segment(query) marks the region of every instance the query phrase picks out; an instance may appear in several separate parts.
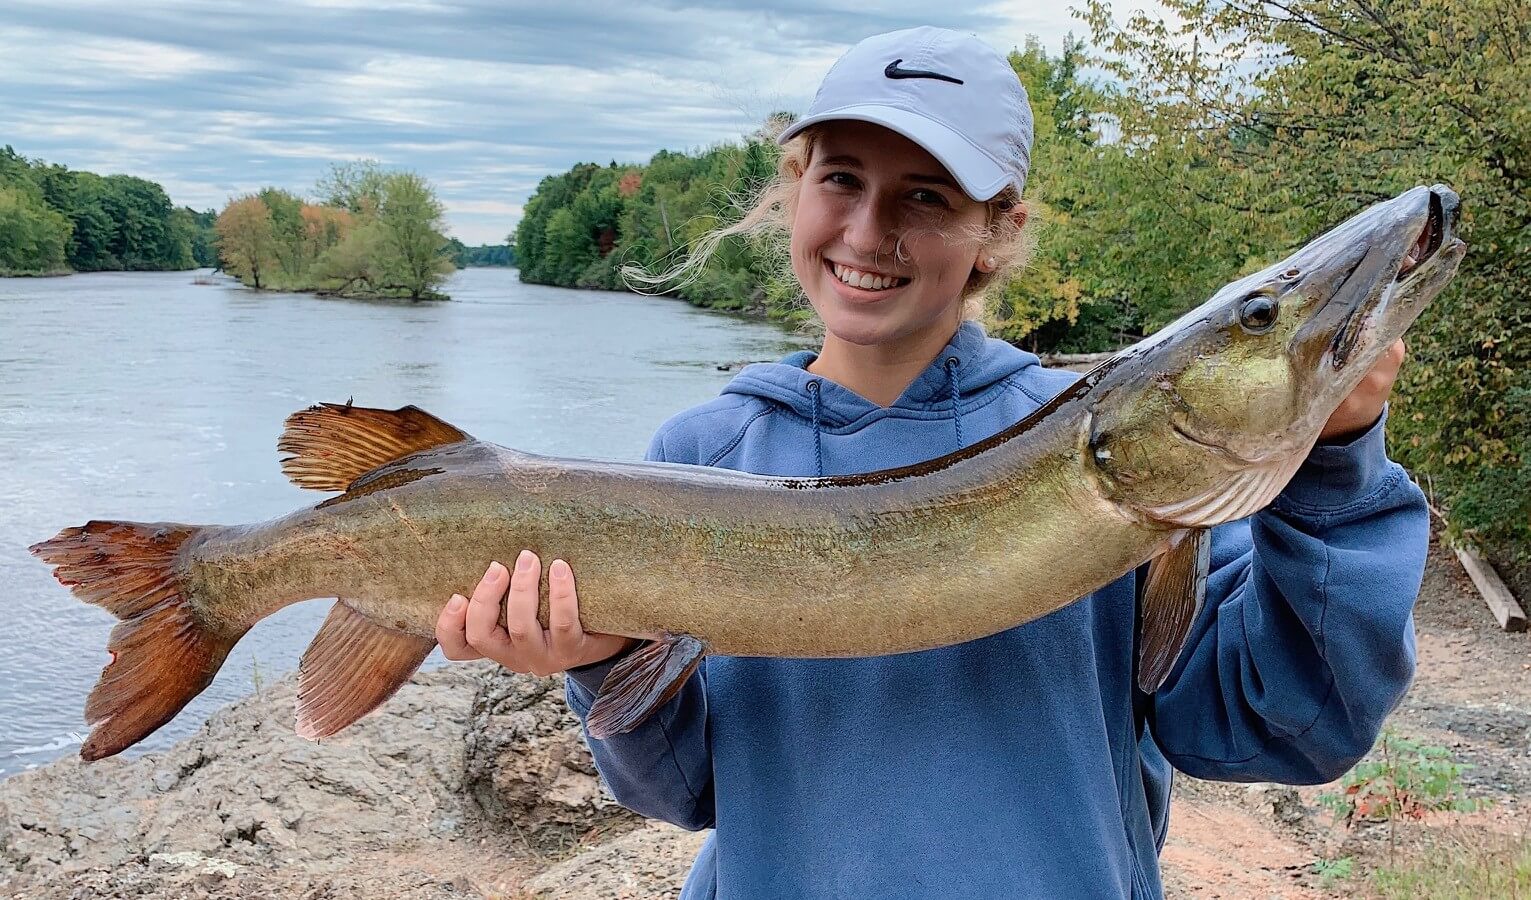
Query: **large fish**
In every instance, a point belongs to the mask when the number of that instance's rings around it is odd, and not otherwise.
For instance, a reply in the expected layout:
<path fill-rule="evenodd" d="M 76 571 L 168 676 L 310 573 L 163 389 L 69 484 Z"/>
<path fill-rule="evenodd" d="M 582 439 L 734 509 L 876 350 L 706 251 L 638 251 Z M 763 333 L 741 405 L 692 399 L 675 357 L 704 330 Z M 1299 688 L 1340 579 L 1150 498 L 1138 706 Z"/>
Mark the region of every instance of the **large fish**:
<path fill-rule="evenodd" d="M 705 654 L 839 658 L 915 651 L 975 639 L 1040 618 L 1147 562 L 1138 683 L 1150 691 L 1169 673 L 1203 597 L 1210 527 L 1250 515 L 1272 501 L 1307 454 L 1331 412 L 1454 274 L 1466 248 L 1454 235 L 1457 195 L 1440 186 L 1417 188 L 1361 213 L 1267 270 L 1239 279 L 1167 328 L 1114 356 L 1030 416 L 980 444 L 926 463 L 856 476 L 787 479 L 673 464 L 600 462 L 535 456 L 483 442 L 413 406 L 391 411 L 325 403 L 291 415 L 279 443 L 285 472 L 302 487 L 343 492 L 271 522 L 232 526 L 92 521 L 31 547 L 79 597 L 117 615 L 108 663 L 84 710 L 93 730 L 80 751 L 88 761 L 115 754 L 161 726 L 209 684 L 232 647 L 258 620 L 291 603 L 317 597 L 339 597 L 301 662 L 296 730 L 310 739 L 332 735 L 386 700 L 434 648 L 434 623 L 448 596 L 468 592 L 491 560 L 508 560 L 524 547 L 569 561 L 579 580 L 581 618 L 586 630 L 634 636 L 661 635 L 618 663 L 599 694 L 587 725 L 596 738 L 629 730 L 674 692 Z"/>

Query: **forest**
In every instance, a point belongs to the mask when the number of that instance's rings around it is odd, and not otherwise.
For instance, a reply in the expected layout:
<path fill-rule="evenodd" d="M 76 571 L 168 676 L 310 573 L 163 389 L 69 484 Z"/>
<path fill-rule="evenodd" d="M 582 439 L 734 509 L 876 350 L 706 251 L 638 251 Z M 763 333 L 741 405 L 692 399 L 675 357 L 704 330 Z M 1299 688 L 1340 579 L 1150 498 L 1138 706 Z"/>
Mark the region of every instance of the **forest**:
<path fill-rule="evenodd" d="M 1040 225 L 1031 266 L 989 296 L 985 318 L 991 333 L 1038 352 L 1113 350 L 1153 332 L 1230 280 L 1269 264 L 1360 209 L 1420 184 L 1447 182 L 1464 197 L 1463 235 L 1472 248 L 1453 287 L 1437 300 L 1408 334 L 1409 355 L 1390 409 L 1391 453 L 1407 465 L 1449 519 L 1454 535 L 1509 563 L 1531 564 L 1531 135 L 1531 7 L 1513 0 L 1435 0 L 1415 5 L 1362 0 L 1293 0 L 1289 2 L 1162 0 L 1168 20 L 1116 13 L 1105 0 L 1088 0 L 1082 12 L 1089 34 L 1050 53 L 1033 41 L 1009 56 L 1029 94 L 1037 124 L 1026 201 Z M 738 218 L 752 192 L 776 170 L 770 122 L 758 134 L 700 151 L 658 153 L 644 165 L 582 164 L 541 181 L 514 236 L 523 281 L 576 287 L 626 289 L 622 265 L 662 272 L 709 230 Z M 802 321 L 804 304 L 772 241 L 730 238 L 696 279 L 668 290 L 695 304 Z"/>
<path fill-rule="evenodd" d="M 175 270 L 217 265 L 213 238 L 213 213 L 173 206 L 160 184 L 127 175 L 103 176 L 26 158 L 8 145 L 0 149 L 0 275 L 59 274 L 75 271 L 132 270 Z"/>

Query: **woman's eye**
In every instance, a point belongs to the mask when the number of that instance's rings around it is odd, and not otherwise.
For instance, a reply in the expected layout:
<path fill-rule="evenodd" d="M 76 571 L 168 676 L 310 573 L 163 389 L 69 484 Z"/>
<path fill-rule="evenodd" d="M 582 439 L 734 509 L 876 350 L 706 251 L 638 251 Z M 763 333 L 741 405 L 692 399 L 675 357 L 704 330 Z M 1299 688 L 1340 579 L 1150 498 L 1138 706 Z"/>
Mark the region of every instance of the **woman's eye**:
<path fill-rule="evenodd" d="M 911 196 L 917 203 L 943 206 L 947 205 L 945 198 L 938 192 L 931 190 L 916 190 Z"/>
<path fill-rule="evenodd" d="M 846 187 L 854 187 L 857 183 L 856 177 L 847 172 L 838 172 L 830 172 L 825 179 L 827 182 Z"/>

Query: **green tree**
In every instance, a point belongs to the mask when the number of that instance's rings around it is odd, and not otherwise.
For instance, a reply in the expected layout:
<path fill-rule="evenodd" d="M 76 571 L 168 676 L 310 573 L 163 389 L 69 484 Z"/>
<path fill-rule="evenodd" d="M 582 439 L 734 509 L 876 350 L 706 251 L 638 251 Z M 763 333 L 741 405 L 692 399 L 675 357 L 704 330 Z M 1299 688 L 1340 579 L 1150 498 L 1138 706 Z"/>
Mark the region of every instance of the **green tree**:
<path fill-rule="evenodd" d="M 316 193 L 324 205 L 345 209 L 355 215 L 370 215 L 377 212 L 384 200 L 387 174 L 376 160 L 365 159 L 335 165 L 316 185 Z"/>
<path fill-rule="evenodd" d="M 1227 246 L 1229 235 L 1259 235 L 1251 244 L 1272 255 L 1373 202 L 1419 184 L 1447 181 L 1464 197 L 1463 234 L 1471 247 L 1454 287 L 1436 300 L 1409 334 L 1410 355 L 1392 409 L 1393 450 L 1437 494 L 1458 537 L 1478 543 L 1501 559 L 1531 560 L 1531 262 L 1531 20 L 1531 8 L 1517 0 L 1429 0 L 1410 4 L 1361 0 L 1294 0 L 1290 2 L 1163 0 L 1175 25 L 1137 15 L 1118 25 L 1104 1 L 1090 0 L 1088 14 L 1097 43 L 1106 48 L 1140 115 L 1123 123 L 1128 142 L 1142 148 L 1143 180 L 1153 172 L 1207 230 L 1209 247 Z"/>
<path fill-rule="evenodd" d="M 256 194 L 270 214 L 272 247 L 277 265 L 267 276 L 267 286 L 282 289 L 301 289 L 305 284 L 305 276 L 309 261 L 302 199 L 289 191 L 268 186 Z"/>
<path fill-rule="evenodd" d="M 386 258 L 384 266 L 390 285 L 406 291 L 409 297 L 417 300 L 431 294 L 454 269 L 453 260 L 445 253 L 444 208 L 425 179 L 413 172 L 393 172 L 384 177 L 382 200 L 376 219 L 379 245 Z"/>
<path fill-rule="evenodd" d="M 69 221 L 62 215 L 44 205 L 37 197 L 16 187 L 0 184 L 0 273 L 49 273 L 66 269 L 66 251 L 70 227 Z"/>

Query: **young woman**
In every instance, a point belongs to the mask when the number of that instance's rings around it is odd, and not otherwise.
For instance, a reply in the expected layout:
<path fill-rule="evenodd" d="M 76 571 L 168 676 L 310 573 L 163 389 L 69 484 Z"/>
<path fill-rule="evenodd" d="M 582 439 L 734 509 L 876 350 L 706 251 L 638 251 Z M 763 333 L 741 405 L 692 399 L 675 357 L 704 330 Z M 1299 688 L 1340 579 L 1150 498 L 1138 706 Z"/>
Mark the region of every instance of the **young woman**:
<path fill-rule="evenodd" d="M 906 898 L 1161 897 L 1157 859 L 1167 816 L 1169 765 L 1202 778 L 1310 783 L 1335 779 L 1365 753 L 1411 677 L 1414 657 L 1411 609 L 1422 574 L 1428 525 L 1422 494 L 1384 454 L 1381 413 L 1403 352 L 1399 345 L 1331 418 L 1311 455 L 1273 506 L 1249 519 L 1216 529 L 1207 603 L 1180 664 L 1154 696 L 1134 690 L 1135 572 L 1048 617 L 985 639 L 926 652 L 866 659 L 802 660 L 710 657 L 669 703 L 634 732 L 589 744 L 605 782 L 626 807 L 692 829 L 712 828 L 684 890 L 689 898 Z M 925 461 L 982 440 L 1027 415 L 1073 379 L 964 321 L 964 304 L 1024 261 L 1022 189 L 1030 160 L 1031 118 L 1024 92 L 1002 56 L 973 37 L 922 27 L 870 38 L 849 51 L 827 74 L 809 114 L 785 132 L 780 177 L 736 231 L 779 221 L 789 229 L 793 272 L 824 327 L 823 349 L 744 369 L 715 400 L 675 416 L 654 437 L 648 458 L 778 475 L 852 474 Z M 542 560 L 523 551 L 513 573 L 493 564 L 470 598 L 454 597 L 439 621 L 438 638 L 449 659 L 488 657 L 522 673 L 566 672 L 570 704 L 583 718 L 612 662 L 636 641 L 581 631 L 574 572 L 557 559 L 548 568 L 551 623 L 545 632 L 536 619 Z M 909 559 L 908 565 L 961 566 L 961 559 Z"/>

